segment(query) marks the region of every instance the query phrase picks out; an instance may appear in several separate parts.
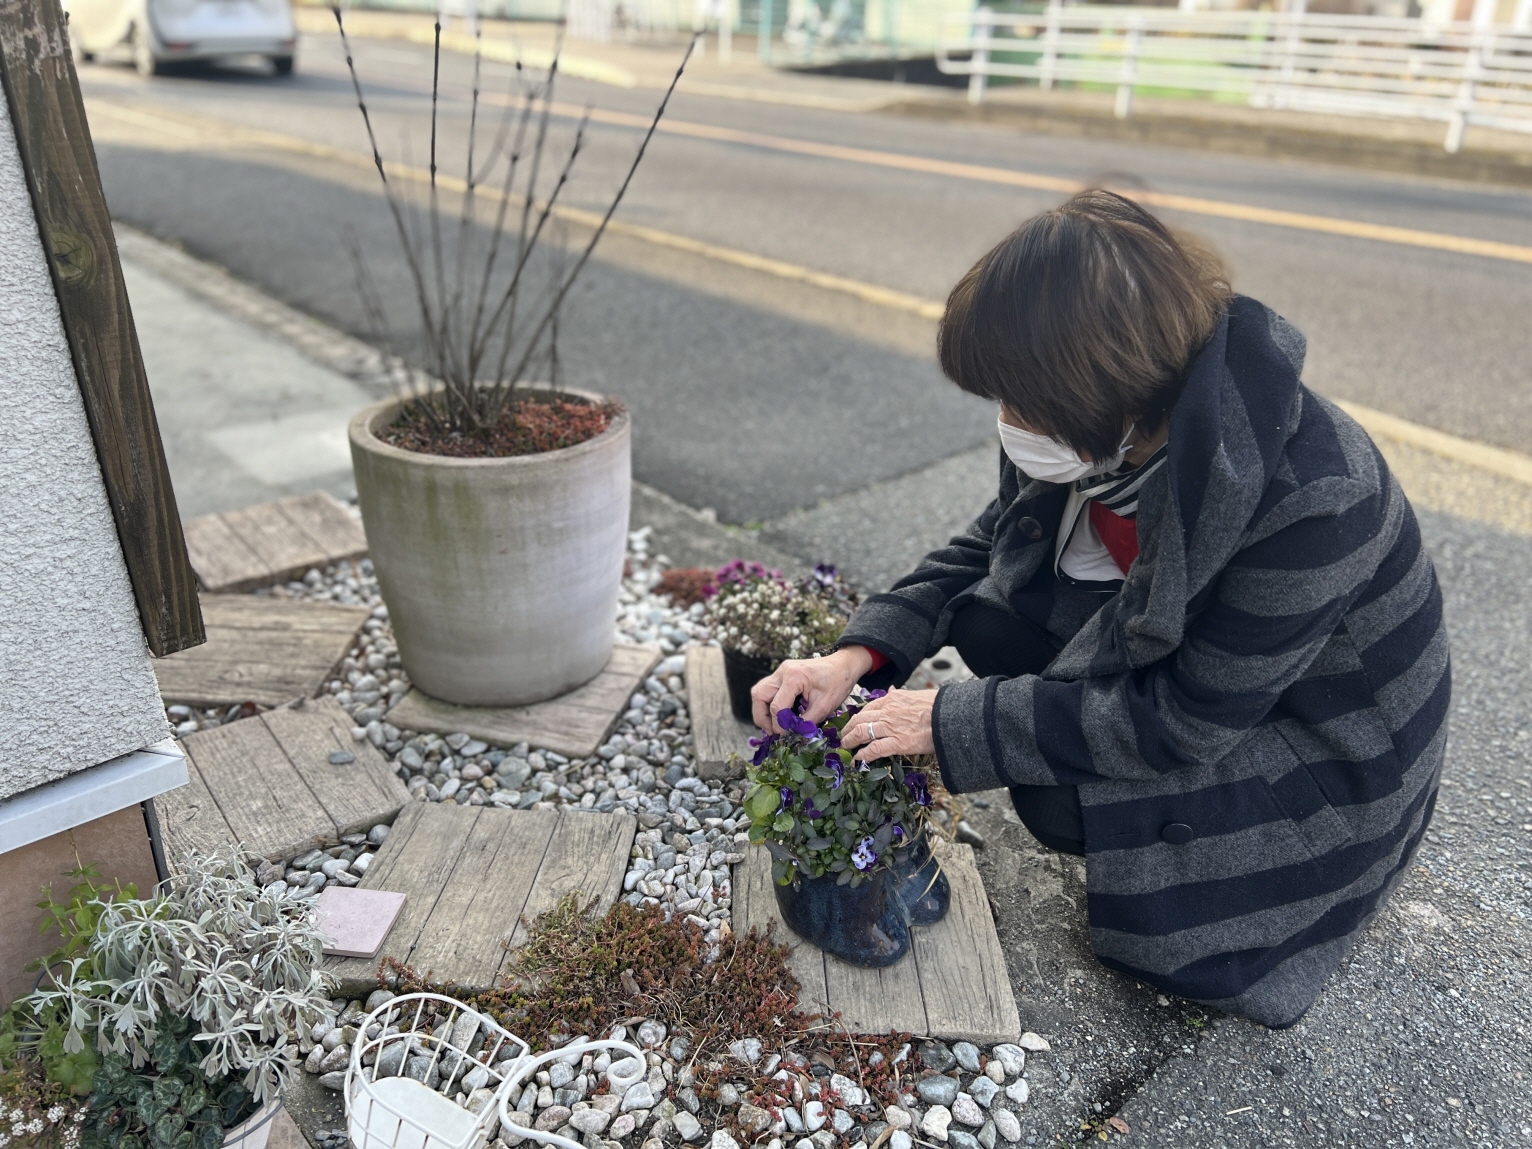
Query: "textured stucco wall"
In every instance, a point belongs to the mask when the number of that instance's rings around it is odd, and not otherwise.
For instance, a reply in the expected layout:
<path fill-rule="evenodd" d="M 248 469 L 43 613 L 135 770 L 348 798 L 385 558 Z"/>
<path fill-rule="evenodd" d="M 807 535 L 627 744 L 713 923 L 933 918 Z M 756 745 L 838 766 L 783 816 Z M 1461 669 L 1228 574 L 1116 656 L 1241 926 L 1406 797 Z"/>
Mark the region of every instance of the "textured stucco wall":
<path fill-rule="evenodd" d="M 3 95 L 0 90 L 0 800 L 167 737 L 168 730 L 90 435 Z"/>

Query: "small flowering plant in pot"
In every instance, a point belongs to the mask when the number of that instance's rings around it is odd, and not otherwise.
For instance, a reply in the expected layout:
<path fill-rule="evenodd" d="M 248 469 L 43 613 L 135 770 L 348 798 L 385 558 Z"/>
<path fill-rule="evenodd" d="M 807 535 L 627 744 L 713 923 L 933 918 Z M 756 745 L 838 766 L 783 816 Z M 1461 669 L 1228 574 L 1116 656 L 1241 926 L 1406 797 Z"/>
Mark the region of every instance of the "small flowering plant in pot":
<path fill-rule="evenodd" d="M 850 964 L 871 967 L 890 965 L 907 952 L 910 926 L 938 921 L 947 908 L 948 886 L 927 846 L 928 813 L 932 802 L 929 764 L 896 757 L 872 763 L 856 762 L 840 744 L 840 732 L 871 696 L 859 695 L 820 725 L 784 709 L 776 718 L 783 735 L 767 734 L 751 741 L 757 750 L 747 774 L 752 784 L 743 805 L 750 822 L 750 840 L 770 851 L 777 899 L 784 921 L 801 936 Z"/>
<path fill-rule="evenodd" d="M 714 591 L 709 595 L 707 617 L 714 636 L 722 646 L 732 712 L 740 721 L 752 721 L 750 689 L 784 660 L 805 658 L 830 648 L 843 632 L 857 598 L 831 565 L 816 566 L 811 574 L 797 584 L 758 563 L 737 560 L 717 570 Z"/>

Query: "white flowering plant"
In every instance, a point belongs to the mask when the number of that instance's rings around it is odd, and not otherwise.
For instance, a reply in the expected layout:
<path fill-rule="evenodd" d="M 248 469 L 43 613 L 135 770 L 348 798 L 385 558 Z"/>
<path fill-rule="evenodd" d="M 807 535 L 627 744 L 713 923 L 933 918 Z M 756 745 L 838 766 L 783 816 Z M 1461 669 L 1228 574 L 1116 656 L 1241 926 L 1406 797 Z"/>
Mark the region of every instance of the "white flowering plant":
<path fill-rule="evenodd" d="M 88 1111 L 78 1131 L 83 1149 L 216 1149 L 225 1132 L 275 1095 L 297 1070 L 297 1037 L 330 1008 L 331 980 L 319 969 L 324 939 L 315 926 L 313 901 L 261 889 L 245 861 L 233 851 L 185 858 L 180 872 L 148 898 L 95 896 L 80 902 L 82 928 L 49 960 L 40 987 L 11 1006 L 0 1039 L 0 1058 L 40 1064 L 51 1082 L 66 1075 L 72 1092 L 82 1093 L 80 1077 L 88 1077 Z"/>
<path fill-rule="evenodd" d="M 713 635 L 722 646 L 756 658 L 774 661 L 805 658 L 830 648 L 844 630 L 856 597 L 832 566 L 819 565 L 809 577 L 796 584 L 759 564 L 738 560 L 718 569 L 715 590 L 708 599 L 707 619 Z"/>

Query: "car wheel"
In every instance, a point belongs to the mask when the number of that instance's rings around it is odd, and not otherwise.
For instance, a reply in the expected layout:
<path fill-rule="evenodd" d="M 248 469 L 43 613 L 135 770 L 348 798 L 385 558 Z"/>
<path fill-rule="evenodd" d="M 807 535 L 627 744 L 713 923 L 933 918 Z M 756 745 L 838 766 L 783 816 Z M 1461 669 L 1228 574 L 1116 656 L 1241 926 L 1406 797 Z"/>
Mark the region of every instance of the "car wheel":
<path fill-rule="evenodd" d="M 272 56 L 271 61 L 275 74 L 279 76 L 291 75 L 294 69 L 294 57 L 290 55 Z"/>
<path fill-rule="evenodd" d="M 141 76 L 150 77 L 163 74 L 165 69 L 163 63 L 154 56 L 151 39 L 138 27 L 134 27 L 132 34 L 133 59 L 136 70 Z"/>

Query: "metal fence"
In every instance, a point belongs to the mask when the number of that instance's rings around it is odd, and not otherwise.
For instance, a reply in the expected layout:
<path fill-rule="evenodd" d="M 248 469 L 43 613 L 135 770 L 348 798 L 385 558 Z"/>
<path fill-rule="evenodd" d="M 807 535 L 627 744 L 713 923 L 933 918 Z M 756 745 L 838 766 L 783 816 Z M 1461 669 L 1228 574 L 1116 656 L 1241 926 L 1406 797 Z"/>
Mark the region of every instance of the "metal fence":
<path fill-rule="evenodd" d="M 1135 92 L 1243 97 L 1254 107 L 1439 121 L 1446 123 L 1445 150 L 1457 152 L 1469 125 L 1532 133 L 1532 30 L 1453 23 L 1432 26 L 1420 20 L 1262 12 L 1184 12 L 1170 9 L 1066 7 L 1054 0 L 1044 12 L 1033 14 L 996 13 L 982 6 L 974 14 L 967 38 L 944 41 L 937 49 L 937 65 L 944 73 L 969 76 L 969 102 L 982 103 L 990 78 L 1036 80 L 1044 90 L 1060 83 L 1116 88 L 1116 116 L 1129 117 Z"/>

